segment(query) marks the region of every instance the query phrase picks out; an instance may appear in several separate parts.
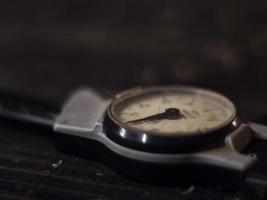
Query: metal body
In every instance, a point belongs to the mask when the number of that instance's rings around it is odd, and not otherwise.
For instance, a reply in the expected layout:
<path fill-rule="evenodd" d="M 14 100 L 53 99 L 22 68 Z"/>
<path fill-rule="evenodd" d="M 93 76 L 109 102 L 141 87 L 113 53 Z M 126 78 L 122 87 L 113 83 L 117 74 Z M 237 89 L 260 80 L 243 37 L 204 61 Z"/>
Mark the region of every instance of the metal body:
<path fill-rule="evenodd" d="M 63 133 L 68 135 L 93 140 L 102 143 L 113 152 L 127 158 L 139 161 L 152 162 L 150 163 L 179 164 L 203 164 L 212 165 L 216 167 L 220 167 L 242 172 L 246 171 L 256 162 L 257 158 L 241 154 L 240 152 L 256 137 L 263 139 L 267 139 L 267 132 L 254 132 L 258 129 L 254 124 L 253 129 L 247 124 L 243 124 L 233 132 L 228 134 L 223 145 L 219 147 L 201 152 L 172 154 L 164 153 L 153 153 L 136 150 L 117 144 L 108 138 L 103 131 L 103 123 L 105 114 L 108 107 L 112 101 L 112 99 L 107 99 L 89 88 L 87 89 L 79 90 L 70 96 L 63 108 L 62 112 L 58 117 L 54 126 L 54 130 L 57 132 Z"/>

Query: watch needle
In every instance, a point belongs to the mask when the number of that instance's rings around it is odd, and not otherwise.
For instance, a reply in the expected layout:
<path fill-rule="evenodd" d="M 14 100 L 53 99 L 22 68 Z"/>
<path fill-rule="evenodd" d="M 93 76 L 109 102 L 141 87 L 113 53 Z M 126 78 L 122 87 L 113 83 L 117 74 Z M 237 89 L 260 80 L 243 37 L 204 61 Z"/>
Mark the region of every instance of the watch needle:
<path fill-rule="evenodd" d="M 136 123 L 146 121 L 165 120 L 163 119 L 170 120 L 176 120 L 184 117 L 181 113 L 179 109 L 175 108 L 169 108 L 164 111 L 164 112 L 153 115 L 138 119 L 129 121 L 125 123 Z"/>

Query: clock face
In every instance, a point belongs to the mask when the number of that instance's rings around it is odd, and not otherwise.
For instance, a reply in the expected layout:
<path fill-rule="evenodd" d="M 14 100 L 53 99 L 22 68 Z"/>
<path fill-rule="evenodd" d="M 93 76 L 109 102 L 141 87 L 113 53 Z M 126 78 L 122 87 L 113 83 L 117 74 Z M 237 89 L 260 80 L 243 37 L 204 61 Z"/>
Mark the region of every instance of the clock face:
<path fill-rule="evenodd" d="M 124 128 L 143 133 L 164 136 L 181 136 L 203 134 L 218 130 L 232 123 L 236 115 L 236 109 L 233 103 L 225 97 L 219 94 L 209 90 L 190 87 L 154 87 L 156 88 L 137 89 L 129 90 L 119 95 L 112 103 L 108 112 L 111 118 L 115 123 Z"/>

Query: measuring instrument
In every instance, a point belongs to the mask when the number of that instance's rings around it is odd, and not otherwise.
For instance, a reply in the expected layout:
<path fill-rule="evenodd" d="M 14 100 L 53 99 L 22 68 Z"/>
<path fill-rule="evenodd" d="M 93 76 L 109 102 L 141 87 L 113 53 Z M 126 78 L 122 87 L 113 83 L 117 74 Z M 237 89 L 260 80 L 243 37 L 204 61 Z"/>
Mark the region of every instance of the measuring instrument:
<path fill-rule="evenodd" d="M 143 182 L 162 183 L 178 182 L 183 183 L 192 183 L 214 185 L 221 185 L 226 187 L 237 188 L 257 161 L 257 157 L 243 154 L 243 150 L 256 139 L 267 140 L 267 130 L 265 126 L 253 123 L 244 123 L 240 120 L 234 103 L 226 97 L 214 91 L 190 86 L 168 86 L 162 87 L 133 88 L 120 93 L 113 97 L 107 97 L 90 88 L 83 89 L 75 91 L 66 101 L 59 113 L 50 113 L 46 110 L 9 98 L 0 98 L 0 116 L 2 117 L 44 126 L 51 126 L 55 132 L 56 145 L 62 151 L 73 154 L 98 159 L 106 163 L 119 172 L 129 177 Z"/>

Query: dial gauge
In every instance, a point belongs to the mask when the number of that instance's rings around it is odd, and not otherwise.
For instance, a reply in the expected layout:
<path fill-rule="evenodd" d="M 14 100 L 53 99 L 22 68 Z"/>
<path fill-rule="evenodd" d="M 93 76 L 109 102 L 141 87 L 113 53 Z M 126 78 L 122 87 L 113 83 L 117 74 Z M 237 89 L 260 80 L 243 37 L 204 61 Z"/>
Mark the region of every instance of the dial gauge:
<path fill-rule="evenodd" d="M 156 88 L 137 89 L 129 90 L 119 95 L 113 102 L 108 110 L 108 114 L 114 122 L 123 127 L 131 130 L 154 135 L 167 136 L 187 136 L 208 133 L 223 128 L 233 121 L 236 115 L 236 109 L 233 103 L 227 98 L 220 94 L 208 90 L 190 87 L 154 87 Z"/>

